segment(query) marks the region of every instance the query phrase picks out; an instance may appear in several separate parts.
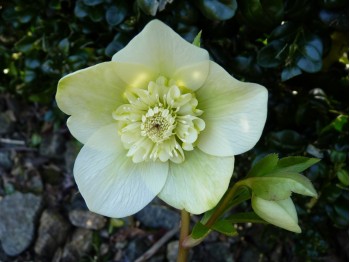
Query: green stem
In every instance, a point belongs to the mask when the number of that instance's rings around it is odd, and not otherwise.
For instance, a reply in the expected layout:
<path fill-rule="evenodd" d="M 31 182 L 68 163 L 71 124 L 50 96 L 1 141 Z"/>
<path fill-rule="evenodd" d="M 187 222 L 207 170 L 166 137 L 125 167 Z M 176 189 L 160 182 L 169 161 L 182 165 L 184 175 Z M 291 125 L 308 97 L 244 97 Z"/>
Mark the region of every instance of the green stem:
<path fill-rule="evenodd" d="M 211 228 L 220 216 L 224 213 L 228 206 L 230 201 L 232 201 L 233 198 L 239 187 L 239 183 L 235 183 L 234 185 L 228 192 L 220 202 L 217 207 L 215 211 L 209 219 L 205 224 L 205 225 L 207 228 Z"/>
<path fill-rule="evenodd" d="M 181 210 L 181 222 L 180 237 L 179 242 L 178 253 L 177 262 L 185 262 L 187 261 L 188 253 L 188 248 L 184 248 L 182 245 L 182 244 L 185 239 L 189 234 L 190 219 L 190 215 L 185 209 Z"/>

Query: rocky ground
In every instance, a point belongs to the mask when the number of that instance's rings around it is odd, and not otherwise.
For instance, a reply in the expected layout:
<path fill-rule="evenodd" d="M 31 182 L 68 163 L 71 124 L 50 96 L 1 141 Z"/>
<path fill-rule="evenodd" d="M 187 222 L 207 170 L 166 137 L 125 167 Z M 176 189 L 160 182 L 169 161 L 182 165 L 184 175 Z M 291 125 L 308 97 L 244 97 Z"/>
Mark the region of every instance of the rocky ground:
<path fill-rule="evenodd" d="M 72 174 L 74 160 L 80 146 L 69 134 L 64 124 L 55 118 L 55 111 L 38 105 L 25 103 L 7 95 L 1 95 L 0 101 L 0 261 L 126 261 L 142 261 L 142 255 L 149 256 L 149 261 L 176 261 L 179 219 L 179 212 L 167 206 L 157 199 L 139 213 L 127 219 L 110 219 L 88 211 L 82 198 L 77 190 Z M 294 252 L 294 244 L 290 240 L 291 233 L 283 231 L 285 235 L 283 242 L 277 239 L 272 239 L 264 234 L 265 226 L 245 225 L 240 236 L 228 238 L 214 233 L 203 243 L 189 252 L 192 261 L 299 261 Z M 334 257 L 327 257 L 328 261 L 341 261 Z M 159 247 L 155 253 L 152 248 Z M 193 222 L 199 219 L 193 216 Z"/>

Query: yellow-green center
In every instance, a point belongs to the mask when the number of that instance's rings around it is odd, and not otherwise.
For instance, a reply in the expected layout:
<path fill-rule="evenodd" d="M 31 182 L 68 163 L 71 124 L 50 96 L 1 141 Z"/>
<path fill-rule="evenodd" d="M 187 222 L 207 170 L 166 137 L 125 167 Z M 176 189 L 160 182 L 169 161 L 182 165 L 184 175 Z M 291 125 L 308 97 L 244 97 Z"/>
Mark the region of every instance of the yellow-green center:
<path fill-rule="evenodd" d="M 184 150 L 188 151 L 192 150 L 200 132 L 205 128 L 205 122 L 199 117 L 203 112 L 197 108 L 198 102 L 194 94 L 183 90 L 175 84 L 173 80 L 168 81 L 165 77 L 160 77 L 154 82 L 149 82 L 147 89 L 138 89 L 124 92 L 128 103 L 121 106 L 113 113 L 114 119 L 118 120 L 119 126 L 119 133 L 124 147 L 128 150 L 127 154 L 135 163 L 144 161 L 155 160 L 165 161 L 170 160 L 177 163 L 184 161 Z"/>

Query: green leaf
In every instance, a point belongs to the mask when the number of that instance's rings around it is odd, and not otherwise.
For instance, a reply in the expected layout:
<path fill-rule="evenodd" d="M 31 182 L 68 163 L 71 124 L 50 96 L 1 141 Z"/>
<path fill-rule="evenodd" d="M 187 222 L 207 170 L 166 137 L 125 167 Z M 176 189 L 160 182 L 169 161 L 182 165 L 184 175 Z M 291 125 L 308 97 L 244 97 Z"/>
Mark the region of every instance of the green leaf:
<path fill-rule="evenodd" d="M 289 66 L 289 67 L 284 68 L 281 74 L 281 79 L 282 81 L 286 81 L 298 75 L 302 74 L 302 72 L 300 68 L 298 67 Z"/>
<path fill-rule="evenodd" d="M 227 20 L 231 18 L 235 15 L 237 8 L 237 4 L 236 0 L 199 0 L 195 1 L 198 7 L 201 11 L 203 15 L 212 20 Z"/>
<path fill-rule="evenodd" d="M 270 143 L 271 143 L 271 146 L 284 153 L 292 153 L 303 152 L 305 147 L 305 142 L 303 137 L 297 132 L 293 130 L 281 130 L 283 131 L 275 132 L 271 132 L 268 138 Z"/>
<path fill-rule="evenodd" d="M 127 14 L 127 9 L 125 5 L 120 4 L 119 6 L 112 6 L 109 8 L 108 9 L 106 13 L 106 20 L 109 25 L 114 26 L 119 24 L 126 18 Z"/>
<path fill-rule="evenodd" d="M 302 42 L 301 47 L 298 48 L 299 54 L 299 56 L 296 61 L 297 66 L 304 71 L 310 73 L 312 73 L 320 71 L 322 67 L 322 62 L 323 46 L 322 42 L 319 37 L 318 37 L 314 35 L 308 35 L 306 40 L 303 44 Z"/>
<path fill-rule="evenodd" d="M 257 61 L 262 67 L 269 68 L 274 68 L 279 66 L 282 62 L 285 56 L 287 44 L 277 40 L 270 42 L 267 46 L 264 47 L 258 52 Z"/>
<path fill-rule="evenodd" d="M 30 69 L 35 69 L 39 67 L 40 67 L 41 63 L 39 62 L 41 61 L 35 58 L 27 58 L 25 61 L 25 66 L 29 68 Z"/>
<path fill-rule="evenodd" d="M 298 27 L 295 23 L 289 21 L 289 22 L 284 23 L 277 27 L 273 30 L 269 37 L 269 41 L 274 40 L 278 40 L 286 42 L 288 42 L 292 41 L 295 37 Z"/>
<path fill-rule="evenodd" d="M 202 31 L 200 31 L 196 36 L 193 41 L 192 44 L 198 47 L 200 47 L 201 43 L 201 37 Z"/>
<path fill-rule="evenodd" d="M 252 167 L 247 176 L 248 177 L 255 177 L 262 176 L 273 170 L 276 166 L 278 162 L 278 155 L 276 154 L 269 154 L 262 159 Z"/>
<path fill-rule="evenodd" d="M 210 229 L 202 224 L 201 222 L 197 222 L 194 226 L 191 234 L 192 238 L 196 239 L 200 239 L 204 237 L 209 233 Z"/>
<path fill-rule="evenodd" d="M 159 1 L 157 0 L 137 0 L 137 3 L 140 9 L 147 15 L 155 16 L 157 12 L 159 5 Z"/>
<path fill-rule="evenodd" d="M 349 175 L 347 171 L 343 169 L 339 170 L 338 170 L 336 174 L 339 180 L 343 185 L 348 186 L 349 186 Z"/>
<path fill-rule="evenodd" d="M 238 233 L 234 226 L 232 222 L 228 220 L 220 220 L 216 222 L 215 223 L 212 227 L 215 231 L 219 232 L 228 236 L 233 236 L 238 235 Z"/>
<path fill-rule="evenodd" d="M 270 17 L 275 21 L 280 21 L 283 19 L 284 7 L 284 1 L 282 0 L 260 0 L 262 8 L 266 14 Z"/>
<path fill-rule="evenodd" d="M 319 162 L 321 160 L 316 158 L 311 158 L 299 156 L 289 156 L 291 157 L 286 157 L 279 160 L 276 169 L 278 169 L 278 172 L 293 172 L 298 173 L 302 172 L 313 165 Z"/>
<path fill-rule="evenodd" d="M 88 5 L 89 6 L 95 6 L 103 2 L 103 0 L 83 0 L 84 4 Z"/>
<path fill-rule="evenodd" d="M 336 130 L 340 132 L 343 131 L 343 127 L 347 125 L 348 123 L 348 118 L 350 118 L 346 115 L 339 115 L 331 124 L 332 127 Z"/>
<path fill-rule="evenodd" d="M 254 194 L 259 197 L 266 200 L 275 201 L 286 199 L 290 196 L 292 192 L 304 195 L 315 197 L 318 196 L 312 184 L 308 178 L 297 173 L 292 173 L 278 172 L 259 177 L 251 177 L 243 180 L 238 183 L 250 187 Z"/>
<path fill-rule="evenodd" d="M 197 222 L 194 226 L 192 230 L 192 233 L 184 240 L 182 244 L 186 247 L 189 248 L 197 245 L 202 242 L 205 238 L 211 231 L 210 229 L 205 226 L 200 222 Z"/>
<path fill-rule="evenodd" d="M 266 221 L 262 219 L 256 214 L 253 212 L 247 212 L 243 213 L 236 213 L 225 218 L 225 220 L 227 220 L 234 224 L 239 223 L 266 223 Z"/>
<path fill-rule="evenodd" d="M 63 54 L 68 54 L 70 45 L 68 38 L 66 38 L 62 39 L 58 44 L 58 48 L 62 51 Z"/>
<path fill-rule="evenodd" d="M 88 9 L 86 5 L 81 1 L 77 1 L 75 6 L 74 11 L 75 16 L 79 18 L 83 18 L 87 16 L 88 14 Z"/>
<path fill-rule="evenodd" d="M 268 1 L 254 0 L 240 0 L 239 3 L 240 10 L 242 13 L 248 24 L 258 30 L 262 31 L 271 29 L 275 25 L 281 21 L 283 13 L 283 8 L 276 7 L 284 4 L 279 0 Z M 271 9 L 280 9 L 273 14 L 269 13 L 274 11 Z M 271 6 L 276 5 L 275 8 Z"/>
<path fill-rule="evenodd" d="M 99 8 L 95 7 L 97 8 L 93 8 L 89 11 L 88 15 L 93 22 L 98 22 L 103 20 L 104 18 L 104 10 L 101 8 Z"/>
<path fill-rule="evenodd" d="M 320 71 L 322 67 L 322 59 L 321 61 L 322 56 L 315 47 L 310 45 L 306 45 L 300 52 L 301 52 L 301 56 L 297 59 L 296 63 L 299 68 L 306 72 L 310 73 L 314 73 Z"/>

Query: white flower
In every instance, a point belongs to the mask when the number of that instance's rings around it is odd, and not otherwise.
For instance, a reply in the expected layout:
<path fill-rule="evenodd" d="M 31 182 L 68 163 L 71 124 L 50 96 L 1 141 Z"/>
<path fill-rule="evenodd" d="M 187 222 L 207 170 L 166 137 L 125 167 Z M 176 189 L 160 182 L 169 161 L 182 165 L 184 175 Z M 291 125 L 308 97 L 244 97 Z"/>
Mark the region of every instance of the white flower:
<path fill-rule="evenodd" d="M 240 82 L 232 77 L 222 68 L 210 60 L 207 51 L 188 43 L 162 22 L 154 19 L 126 47 L 114 55 L 112 61 L 99 64 L 68 75 L 60 80 L 56 98 L 59 108 L 70 116 L 67 122 L 70 131 L 84 146 L 77 157 L 74 168 L 74 174 L 78 187 L 90 210 L 111 217 L 123 217 L 136 213 L 145 206 L 156 196 L 175 208 L 184 209 L 191 213 L 200 214 L 214 207 L 228 188 L 234 165 L 234 155 L 242 153 L 252 148 L 260 137 L 266 120 L 267 108 L 267 90 L 258 84 Z"/>
<path fill-rule="evenodd" d="M 266 221 L 274 225 L 293 232 L 301 233 L 301 229 L 298 224 L 298 219 L 296 210 L 293 202 L 290 197 L 282 200 L 275 201 L 271 201 L 260 198 L 253 194 L 252 197 L 252 206 L 255 213 L 260 217 Z"/>

